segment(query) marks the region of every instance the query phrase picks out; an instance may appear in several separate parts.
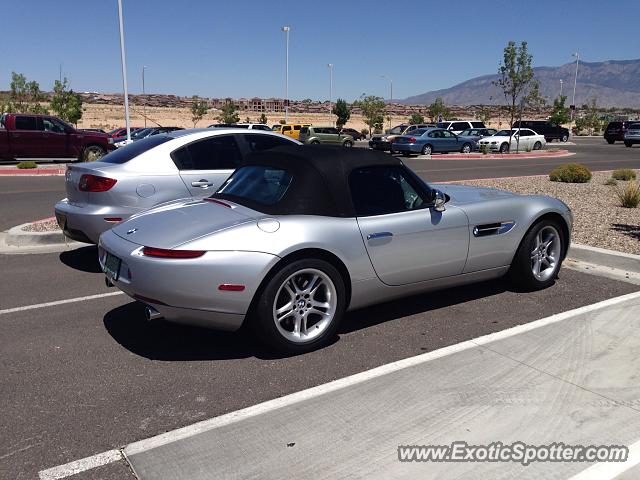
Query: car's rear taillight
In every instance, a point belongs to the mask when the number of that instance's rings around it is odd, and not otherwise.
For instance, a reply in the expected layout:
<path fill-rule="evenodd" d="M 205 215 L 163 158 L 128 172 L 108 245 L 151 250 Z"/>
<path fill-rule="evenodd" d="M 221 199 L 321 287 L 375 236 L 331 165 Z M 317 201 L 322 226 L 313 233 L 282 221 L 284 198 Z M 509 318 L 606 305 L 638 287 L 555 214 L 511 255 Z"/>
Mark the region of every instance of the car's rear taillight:
<path fill-rule="evenodd" d="M 205 251 L 195 250 L 179 250 L 163 249 L 151 247 L 143 247 L 142 253 L 146 256 L 157 257 L 162 258 L 185 259 L 195 258 L 203 256 L 205 253 Z"/>
<path fill-rule="evenodd" d="M 412 143 L 416 142 L 416 138 L 414 137 L 410 137 L 407 139 L 408 143 Z"/>
<path fill-rule="evenodd" d="M 104 177 L 99 176 L 91 174 L 84 174 L 80 177 L 79 184 L 79 190 L 85 192 L 104 192 L 109 190 L 116 184 L 117 180 L 112 178 Z"/>

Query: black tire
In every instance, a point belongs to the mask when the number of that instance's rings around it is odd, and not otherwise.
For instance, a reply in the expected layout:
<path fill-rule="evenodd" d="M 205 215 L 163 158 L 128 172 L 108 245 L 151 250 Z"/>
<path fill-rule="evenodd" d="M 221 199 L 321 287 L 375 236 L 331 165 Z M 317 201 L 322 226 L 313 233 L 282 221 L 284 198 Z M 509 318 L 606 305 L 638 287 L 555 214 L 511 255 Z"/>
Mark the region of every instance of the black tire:
<path fill-rule="evenodd" d="M 405 157 L 410 157 L 411 154 L 408 152 L 402 152 L 402 156 Z"/>
<path fill-rule="evenodd" d="M 251 313 L 250 321 L 254 332 L 258 339 L 277 352 L 289 354 L 300 354 L 314 350 L 328 343 L 335 335 L 343 316 L 346 306 L 346 291 L 343 279 L 337 269 L 327 261 L 315 258 L 309 258 L 294 261 L 281 267 L 267 282 L 265 286 L 259 292 L 259 296 Z M 289 277 L 297 272 L 306 269 L 319 270 L 329 277 L 336 291 L 336 306 L 334 316 L 323 332 L 311 341 L 303 343 L 295 343 L 288 339 L 280 333 L 273 317 L 273 311 L 275 298 L 282 285 Z"/>
<path fill-rule="evenodd" d="M 626 142 L 625 140 L 624 145 L 625 143 L 625 147 L 631 148 L 633 145 L 634 144 L 630 142 Z"/>
<path fill-rule="evenodd" d="M 533 147 L 533 150 L 541 150 L 542 146 L 541 142 L 539 141 L 535 142 L 535 143 Z"/>
<path fill-rule="evenodd" d="M 426 144 L 421 151 L 422 155 L 432 155 L 432 146 L 428 144 Z"/>
<path fill-rule="evenodd" d="M 503 154 L 509 152 L 509 144 L 507 143 L 502 143 L 500 147 L 499 152 Z"/>
<path fill-rule="evenodd" d="M 310 145 L 318 145 L 321 143 L 317 140 L 312 140 L 314 141 L 310 142 Z"/>
<path fill-rule="evenodd" d="M 569 137 L 568 136 L 567 134 L 563 134 L 562 138 L 561 139 L 562 142 L 567 142 Z"/>
<path fill-rule="evenodd" d="M 566 250 L 566 240 L 561 226 L 557 221 L 550 219 L 541 219 L 531 227 L 522 240 L 511 264 L 508 274 L 511 281 L 518 286 L 527 290 L 537 290 L 546 288 L 554 283 L 560 269 Z M 548 227 L 554 228 L 560 241 L 558 258 L 552 270 L 546 274 L 550 275 L 543 280 L 536 278 L 532 269 L 532 253 L 536 248 L 536 238 L 539 233 Z"/>
<path fill-rule="evenodd" d="M 553 142 L 553 138 L 545 138 L 545 139 L 547 143 L 551 143 Z"/>
<path fill-rule="evenodd" d="M 472 148 L 471 144 L 466 143 L 462 146 L 461 151 L 461 153 L 470 153 L 472 152 Z M 467 149 L 467 151 L 464 150 Z"/>
<path fill-rule="evenodd" d="M 88 162 L 95 161 L 103 156 L 107 153 L 105 148 L 99 145 L 86 145 L 79 156 L 79 162 Z"/>
<path fill-rule="evenodd" d="M 353 146 L 353 142 L 349 140 L 347 140 L 343 142 L 343 146 L 349 148 Z"/>
<path fill-rule="evenodd" d="M 614 144 L 615 142 L 616 141 L 612 139 L 608 139 L 606 140 L 608 144 Z"/>

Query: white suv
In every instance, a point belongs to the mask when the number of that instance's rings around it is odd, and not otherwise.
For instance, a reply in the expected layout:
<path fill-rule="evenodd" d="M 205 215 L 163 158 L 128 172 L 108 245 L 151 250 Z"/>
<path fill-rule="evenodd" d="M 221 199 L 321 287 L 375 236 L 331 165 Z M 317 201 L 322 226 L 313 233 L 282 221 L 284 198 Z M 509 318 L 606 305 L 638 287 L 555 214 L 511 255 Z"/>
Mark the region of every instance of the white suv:
<path fill-rule="evenodd" d="M 264 124 L 245 123 L 229 124 L 225 124 L 219 123 L 221 124 L 213 124 L 208 126 L 208 128 L 236 128 L 249 129 L 258 130 L 271 131 L 271 128 Z"/>
<path fill-rule="evenodd" d="M 464 130 L 471 128 L 486 128 L 484 123 L 481 121 L 445 121 L 437 123 L 437 127 L 451 131 L 452 133 L 459 134 Z"/>

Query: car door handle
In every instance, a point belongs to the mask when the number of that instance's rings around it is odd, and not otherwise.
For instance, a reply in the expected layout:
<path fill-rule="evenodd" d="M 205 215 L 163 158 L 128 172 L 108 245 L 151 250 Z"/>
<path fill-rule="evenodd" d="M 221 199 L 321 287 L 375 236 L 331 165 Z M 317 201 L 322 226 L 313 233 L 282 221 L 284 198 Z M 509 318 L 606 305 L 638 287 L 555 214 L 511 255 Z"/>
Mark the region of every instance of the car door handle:
<path fill-rule="evenodd" d="M 368 234 L 367 236 L 367 240 L 377 239 L 380 238 L 391 237 L 394 235 L 390 232 L 375 232 L 377 233 Z"/>
<path fill-rule="evenodd" d="M 194 181 L 190 184 L 194 187 L 203 188 L 208 188 L 213 186 L 213 183 L 205 179 L 202 179 L 198 181 Z"/>

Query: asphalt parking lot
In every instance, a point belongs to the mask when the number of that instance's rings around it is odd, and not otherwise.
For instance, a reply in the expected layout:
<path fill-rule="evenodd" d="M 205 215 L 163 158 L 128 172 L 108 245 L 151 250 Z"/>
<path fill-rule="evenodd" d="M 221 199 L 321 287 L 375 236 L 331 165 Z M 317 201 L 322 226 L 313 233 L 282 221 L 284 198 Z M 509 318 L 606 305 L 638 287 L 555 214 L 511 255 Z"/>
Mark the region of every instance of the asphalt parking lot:
<path fill-rule="evenodd" d="M 243 332 L 230 334 L 143 320 L 143 306 L 105 286 L 96 258 L 96 247 L 89 246 L 60 253 L 29 255 L 0 255 L 5 281 L 0 286 L 0 359 L 4 372 L 0 396 L 4 417 L 0 425 L 0 477 L 10 479 L 34 478 L 44 469 L 113 449 L 123 445 L 385 364 L 638 290 L 637 286 L 564 268 L 557 283 L 547 290 L 532 293 L 513 291 L 505 281 L 495 281 L 413 297 L 349 313 L 334 343 L 324 349 L 298 357 L 281 358 L 268 353 Z M 603 144 L 597 139 L 585 139 L 569 149 L 577 153 L 572 158 L 536 160 L 432 160 L 410 159 L 406 162 L 425 179 L 436 181 L 546 173 L 554 164 L 577 160 L 595 170 L 625 166 L 640 169 L 640 150 Z M 52 215 L 52 205 L 64 195 L 63 177 L 0 177 L 0 197 L 4 202 L 0 225 L 3 230 L 20 223 Z M 122 461 L 82 473 L 72 478 L 135 478 Z M 55 303 L 66 299 L 80 299 L 69 303 Z"/>

